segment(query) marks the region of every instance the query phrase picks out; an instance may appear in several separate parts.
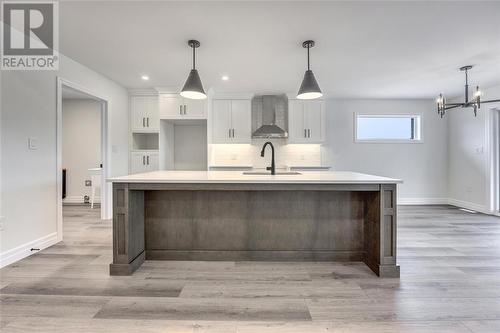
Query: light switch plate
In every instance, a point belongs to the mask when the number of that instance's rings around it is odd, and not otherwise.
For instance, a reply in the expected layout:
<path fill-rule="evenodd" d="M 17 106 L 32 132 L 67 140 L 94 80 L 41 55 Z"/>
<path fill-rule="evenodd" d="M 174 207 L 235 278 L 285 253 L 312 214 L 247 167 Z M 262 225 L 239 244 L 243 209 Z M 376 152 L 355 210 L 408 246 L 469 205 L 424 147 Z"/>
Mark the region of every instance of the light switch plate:
<path fill-rule="evenodd" d="M 37 150 L 38 148 L 38 139 L 36 138 L 28 138 L 28 148 L 31 150 Z"/>

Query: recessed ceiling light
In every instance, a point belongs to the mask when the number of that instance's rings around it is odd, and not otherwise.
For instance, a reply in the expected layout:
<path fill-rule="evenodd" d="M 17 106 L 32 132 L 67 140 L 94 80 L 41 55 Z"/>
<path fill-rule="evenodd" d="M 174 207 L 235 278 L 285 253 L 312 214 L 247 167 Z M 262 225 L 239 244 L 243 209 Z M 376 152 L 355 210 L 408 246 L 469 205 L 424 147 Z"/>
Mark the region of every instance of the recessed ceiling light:
<path fill-rule="evenodd" d="M 230 78 L 226 75 L 225 75 L 220 78 L 224 81 L 228 81 L 229 79 Z"/>
<path fill-rule="evenodd" d="M 142 80 L 147 81 L 149 80 L 149 76 L 145 75 L 142 75 L 141 78 Z"/>

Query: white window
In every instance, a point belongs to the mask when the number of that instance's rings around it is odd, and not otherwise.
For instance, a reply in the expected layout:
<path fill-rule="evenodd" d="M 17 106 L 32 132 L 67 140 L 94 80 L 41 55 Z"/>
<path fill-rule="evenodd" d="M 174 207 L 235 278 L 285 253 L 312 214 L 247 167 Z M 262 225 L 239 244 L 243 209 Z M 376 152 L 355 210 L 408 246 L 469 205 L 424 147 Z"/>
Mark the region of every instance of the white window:
<path fill-rule="evenodd" d="M 355 114 L 355 142 L 365 142 L 394 143 L 401 142 L 405 143 L 410 142 L 422 142 L 421 127 L 421 115 L 396 115 L 392 114 L 380 115 L 369 115 Z"/>

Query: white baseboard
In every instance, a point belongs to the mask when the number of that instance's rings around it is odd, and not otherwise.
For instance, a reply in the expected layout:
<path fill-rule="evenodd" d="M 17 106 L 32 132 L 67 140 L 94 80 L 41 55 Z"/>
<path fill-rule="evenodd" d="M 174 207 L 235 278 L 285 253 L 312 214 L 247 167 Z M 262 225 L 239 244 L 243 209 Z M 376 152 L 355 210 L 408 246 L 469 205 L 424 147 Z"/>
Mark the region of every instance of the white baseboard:
<path fill-rule="evenodd" d="M 471 210 L 486 214 L 491 214 L 495 215 L 495 213 L 491 212 L 486 206 L 474 203 L 459 200 L 451 198 L 398 198 L 398 205 L 450 205 Z"/>
<path fill-rule="evenodd" d="M 65 196 L 67 197 L 63 199 L 63 205 L 64 203 L 75 204 L 83 204 L 84 202 L 84 196 Z M 100 203 L 101 201 L 99 196 L 96 196 L 95 199 L 95 203 Z"/>
<path fill-rule="evenodd" d="M 398 201 L 398 205 L 444 205 L 448 204 L 448 199 L 446 198 L 399 198 Z"/>
<path fill-rule="evenodd" d="M 491 214 L 494 213 L 490 211 L 486 206 L 474 203 L 459 200 L 451 198 L 448 199 L 448 204 L 451 205 L 475 211 L 486 214 Z"/>
<path fill-rule="evenodd" d="M 42 250 L 57 243 L 58 243 L 57 232 L 55 232 L 30 242 L 24 244 L 4 252 L 0 254 L 0 268 L 4 267 L 22 259 L 31 255 L 39 251 L 31 251 L 32 248 L 36 248 Z"/>

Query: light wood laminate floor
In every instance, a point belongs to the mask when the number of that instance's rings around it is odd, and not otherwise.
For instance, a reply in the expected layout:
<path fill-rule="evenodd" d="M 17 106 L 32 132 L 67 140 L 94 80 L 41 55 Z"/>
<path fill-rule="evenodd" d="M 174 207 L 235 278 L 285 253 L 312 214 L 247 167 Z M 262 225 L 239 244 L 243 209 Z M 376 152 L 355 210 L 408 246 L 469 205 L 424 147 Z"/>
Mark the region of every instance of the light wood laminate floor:
<path fill-rule="evenodd" d="M 132 277 L 110 277 L 108 266 L 112 259 L 111 221 L 99 221 L 99 211 L 82 206 L 64 206 L 64 241 L 43 251 L 0 270 L 0 332 L 111 332 L 216 332 L 220 333 L 281 332 L 311 333 L 322 332 L 500 332 L 500 218 L 479 214 L 471 214 L 450 206 L 399 206 L 398 259 L 401 269 L 401 279 L 378 279 L 363 263 L 212 262 L 146 261 Z"/>

